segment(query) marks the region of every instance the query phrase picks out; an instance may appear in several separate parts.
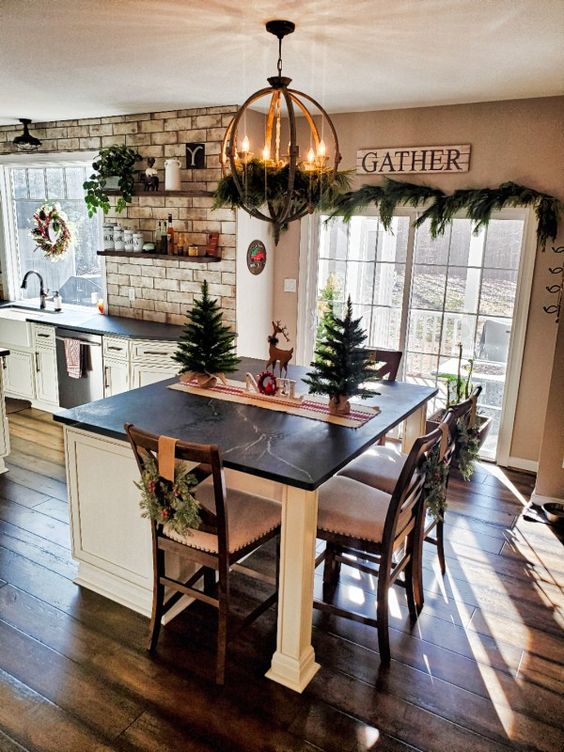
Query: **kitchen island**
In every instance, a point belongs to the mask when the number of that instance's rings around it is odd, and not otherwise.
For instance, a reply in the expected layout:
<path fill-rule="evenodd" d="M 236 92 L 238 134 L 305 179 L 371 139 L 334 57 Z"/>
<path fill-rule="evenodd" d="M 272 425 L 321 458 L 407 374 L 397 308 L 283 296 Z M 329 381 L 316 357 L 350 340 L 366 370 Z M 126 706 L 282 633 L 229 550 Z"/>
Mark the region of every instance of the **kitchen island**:
<path fill-rule="evenodd" d="M 9 428 L 7 419 L 5 397 L 4 371 L 6 367 L 6 359 L 9 355 L 9 350 L 4 348 L 0 348 L 0 474 L 7 472 L 7 470 L 4 459 L 10 452 Z"/>
<path fill-rule="evenodd" d="M 277 647 L 268 676 L 297 691 L 302 691 L 318 669 L 311 643 L 312 606 L 318 487 L 398 423 L 406 421 L 404 434 L 406 447 L 425 430 L 426 402 L 435 395 L 436 389 L 399 382 L 379 384 L 376 402 L 382 411 L 362 426 L 354 429 L 244 404 L 216 400 L 167 388 L 168 380 L 65 411 L 54 417 L 64 424 L 66 459 L 70 501 L 73 557 L 80 563 L 76 582 L 146 615 L 150 614 L 152 579 L 150 528 L 148 521 L 139 517 L 139 493 L 133 484 L 139 476 L 123 427 L 126 421 L 157 434 L 166 434 L 189 442 L 219 444 L 222 452 L 228 486 L 279 500 L 282 505 L 281 555 Z M 265 363 L 244 358 L 236 378 L 243 381 L 245 372 L 258 373 Z M 299 380 L 306 370 L 302 368 L 290 367 L 289 377 Z"/>

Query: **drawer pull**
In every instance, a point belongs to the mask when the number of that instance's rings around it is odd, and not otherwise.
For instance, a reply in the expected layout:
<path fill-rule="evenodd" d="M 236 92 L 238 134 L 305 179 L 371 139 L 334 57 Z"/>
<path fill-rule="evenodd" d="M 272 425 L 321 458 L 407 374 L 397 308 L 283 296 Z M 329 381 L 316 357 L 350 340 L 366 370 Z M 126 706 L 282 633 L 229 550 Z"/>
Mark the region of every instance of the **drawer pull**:
<path fill-rule="evenodd" d="M 124 349 L 121 347 L 109 345 L 108 346 L 108 350 L 120 351 L 120 352 Z"/>
<path fill-rule="evenodd" d="M 166 355 L 166 353 L 161 351 L 152 351 L 148 350 L 150 351 L 143 351 L 143 354 L 146 355 Z"/>
<path fill-rule="evenodd" d="M 52 336 L 51 334 L 39 333 L 37 335 L 38 337 L 47 338 L 51 338 Z"/>

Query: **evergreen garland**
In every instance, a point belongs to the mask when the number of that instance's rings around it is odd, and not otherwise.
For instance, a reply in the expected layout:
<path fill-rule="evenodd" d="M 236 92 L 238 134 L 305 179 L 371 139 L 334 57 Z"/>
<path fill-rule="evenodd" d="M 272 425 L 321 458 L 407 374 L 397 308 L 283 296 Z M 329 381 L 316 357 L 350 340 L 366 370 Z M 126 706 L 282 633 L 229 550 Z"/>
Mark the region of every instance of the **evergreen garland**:
<path fill-rule="evenodd" d="M 475 462 L 478 458 L 480 443 L 479 428 L 469 425 L 469 421 L 463 419 L 458 421 L 457 430 L 457 445 L 458 451 L 457 456 L 458 468 L 462 477 L 465 481 L 469 481 L 475 469 Z"/>
<path fill-rule="evenodd" d="M 416 228 L 429 221 L 432 238 L 444 233 L 448 225 L 454 218 L 457 212 L 464 211 L 475 224 L 475 232 L 489 223 L 492 213 L 505 207 L 533 206 L 537 219 L 537 242 L 543 249 L 549 240 L 555 240 L 558 232 L 559 217 L 563 209 L 562 203 L 555 197 L 512 182 L 505 182 L 497 188 L 459 189 L 448 195 L 438 188 L 386 179 L 382 186 L 366 185 L 355 191 L 350 191 L 337 198 L 331 217 L 341 216 L 348 222 L 356 212 L 371 204 L 376 204 L 379 208 L 381 221 L 385 228 L 389 229 L 395 209 L 402 204 L 416 208 L 430 202 L 428 206 L 414 222 Z"/>
<path fill-rule="evenodd" d="M 313 394 L 324 394 L 334 399 L 359 395 L 363 400 L 378 393 L 359 385 L 376 378 L 375 371 L 369 355 L 362 347 L 366 339 L 366 334 L 360 325 L 361 318 L 353 319 L 351 297 L 348 297 L 344 318 L 338 318 L 332 309 L 328 309 L 324 325 L 326 338 L 316 346 L 314 361 L 310 364 L 313 369 L 303 380 L 309 387 L 309 392 Z"/>
<path fill-rule="evenodd" d="M 195 299 L 193 308 L 187 312 L 187 321 L 180 337 L 177 350 L 173 357 L 182 367 L 180 373 L 191 372 L 197 374 L 206 374 L 229 373 L 236 370 L 240 361 L 235 354 L 235 347 L 234 343 L 236 335 L 229 327 L 223 324 L 223 314 L 216 299 L 209 298 L 207 281 L 203 281 L 201 289 L 202 299 Z"/>
<path fill-rule="evenodd" d="M 444 520 L 444 513 L 447 506 L 446 491 L 446 487 L 449 471 L 449 467 L 444 459 L 439 459 L 439 447 L 435 446 L 429 453 L 425 461 L 423 468 L 425 475 L 424 491 L 425 499 L 425 503 L 429 511 L 438 522 Z"/>
<path fill-rule="evenodd" d="M 231 174 L 224 176 L 219 182 L 215 192 L 213 208 L 229 207 L 233 209 L 249 207 L 258 209 L 267 204 L 271 216 L 275 218 L 279 215 L 287 200 L 288 190 L 289 164 L 279 168 L 273 165 L 267 165 L 259 159 L 251 159 L 238 169 L 238 176 L 244 191 L 244 201 Z M 289 216 L 297 212 L 304 213 L 316 210 L 329 211 L 334 208 L 339 197 L 346 191 L 350 190 L 352 171 L 339 171 L 334 174 L 332 170 L 306 171 L 298 167 L 295 172 L 294 185 Z"/>

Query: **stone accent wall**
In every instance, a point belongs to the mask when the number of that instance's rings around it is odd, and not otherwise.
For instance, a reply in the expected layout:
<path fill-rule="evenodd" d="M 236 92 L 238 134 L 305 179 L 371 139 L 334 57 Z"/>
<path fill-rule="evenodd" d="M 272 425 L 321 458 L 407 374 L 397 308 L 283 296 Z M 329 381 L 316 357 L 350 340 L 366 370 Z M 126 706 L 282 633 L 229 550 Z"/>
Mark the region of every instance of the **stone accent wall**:
<path fill-rule="evenodd" d="M 217 263 L 204 264 L 165 258 L 161 259 L 105 257 L 105 265 L 109 312 L 116 315 L 177 324 L 183 322 L 186 309 L 191 305 L 203 279 L 208 279 L 211 294 L 219 297 L 227 321 L 235 325 L 235 300 L 236 290 L 235 267 L 236 227 L 234 212 L 226 209 L 212 210 L 212 198 L 207 196 L 136 196 L 123 213 L 110 212 L 108 219 L 118 221 L 125 227 L 143 231 L 146 241 L 153 240 L 156 223 L 172 214 L 175 229 L 188 233 L 188 242 L 200 245 L 206 244 L 206 232 L 215 231 L 220 233 L 219 243 L 223 259 Z M 234 105 L 183 110 L 39 123 L 31 125 L 31 132 L 43 141 L 39 153 L 90 151 L 116 144 L 125 144 L 134 148 L 145 158 L 153 156 L 164 189 L 164 160 L 176 156 L 185 166 L 185 144 L 189 142 L 206 142 L 206 167 L 199 170 L 181 169 L 182 191 L 214 191 L 221 176 L 219 156 L 225 129 L 237 109 Z M 0 154 L 13 153 L 12 139 L 21 132 L 21 126 L 2 126 L 0 130 Z M 135 301 L 129 301 L 130 287 L 135 291 Z M 139 162 L 137 167 L 144 170 L 146 163 Z"/>

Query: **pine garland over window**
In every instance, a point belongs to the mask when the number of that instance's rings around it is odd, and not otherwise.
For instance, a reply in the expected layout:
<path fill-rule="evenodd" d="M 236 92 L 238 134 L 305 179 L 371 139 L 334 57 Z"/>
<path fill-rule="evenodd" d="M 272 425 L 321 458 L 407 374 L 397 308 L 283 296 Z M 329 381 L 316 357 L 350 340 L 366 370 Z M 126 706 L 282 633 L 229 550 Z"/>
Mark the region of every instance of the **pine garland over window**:
<path fill-rule="evenodd" d="M 387 179 L 382 186 L 365 185 L 355 191 L 348 192 L 337 198 L 331 217 L 341 216 L 348 222 L 355 213 L 373 203 L 379 208 L 380 218 L 385 228 L 389 229 L 397 206 L 426 207 L 414 223 L 415 228 L 429 220 L 432 238 L 443 234 L 458 212 L 464 211 L 470 220 L 475 222 L 475 233 L 489 223 L 492 213 L 507 207 L 532 206 L 537 218 L 537 242 L 543 249 L 549 240 L 555 240 L 558 233 L 559 217 L 563 210 L 562 203 L 555 197 L 512 182 L 506 182 L 495 188 L 459 189 L 448 195 L 438 188 Z"/>

